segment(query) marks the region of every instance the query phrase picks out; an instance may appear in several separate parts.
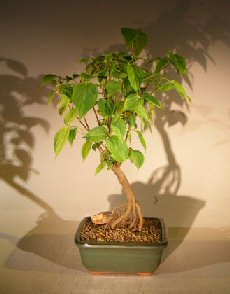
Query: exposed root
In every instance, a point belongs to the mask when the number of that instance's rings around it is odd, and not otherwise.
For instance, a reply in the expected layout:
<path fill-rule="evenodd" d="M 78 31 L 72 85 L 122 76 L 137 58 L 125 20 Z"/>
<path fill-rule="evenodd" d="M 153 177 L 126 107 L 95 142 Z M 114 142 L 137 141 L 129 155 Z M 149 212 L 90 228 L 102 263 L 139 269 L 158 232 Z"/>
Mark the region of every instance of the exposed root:
<path fill-rule="evenodd" d="M 139 221 L 138 230 L 141 231 L 143 224 L 143 219 L 140 207 L 138 203 L 136 203 L 136 207 L 139 218 Z"/>
<path fill-rule="evenodd" d="M 134 205 L 131 208 L 126 206 L 117 207 L 113 210 L 111 215 L 110 220 L 107 225 L 113 229 L 116 227 L 127 227 L 135 230 L 136 229 L 139 231 L 141 231 L 143 224 L 143 220 L 139 204 L 136 201 Z"/>
<path fill-rule="evenodd" d="M 131 187 L 125 175 L 121 169 L 119 164 L 115 164 L 112 168 L 124 190 L 125 194 L 127 198 L 127 204 L 125 208 L 126 209 L 121 212 L 121 207 L 115 208 L 115 209 L 112 213 L 111 221 L 110 221 L 108 225 L 113 229 L 116 227 L 120 227 L 127 226 L 130 228 L 136 229 L 139 231 L 141 231 L 143 224 L 143 220 L 141 212 L 140 207 L 135 198 L 135 196 Z"/>

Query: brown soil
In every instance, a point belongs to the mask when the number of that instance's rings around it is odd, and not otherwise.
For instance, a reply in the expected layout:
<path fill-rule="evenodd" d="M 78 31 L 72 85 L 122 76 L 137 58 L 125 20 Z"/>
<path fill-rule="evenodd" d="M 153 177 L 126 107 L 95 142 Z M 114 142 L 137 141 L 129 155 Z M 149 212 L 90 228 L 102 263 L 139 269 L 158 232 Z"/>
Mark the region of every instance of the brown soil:
<path fill-rule="evenodd" d="M 133 244 L 131 243 L 151 244 L 155 244 L 161 242 L 162 238 L 161 233 L 161 222 L 157 219 L 144 218 L 144 221 L 142 229 L 140 232 L 136 230 L 127 228 L 119 228 L 111 229 L 105 224 L 100 225 L 92 223 L 91 219 L 89 217 L 84 224 L 81 233 L 80 237 L 82 241 L 95 242 L 95 241 L 99 242 L 112 243 L 126 243 Z"/>

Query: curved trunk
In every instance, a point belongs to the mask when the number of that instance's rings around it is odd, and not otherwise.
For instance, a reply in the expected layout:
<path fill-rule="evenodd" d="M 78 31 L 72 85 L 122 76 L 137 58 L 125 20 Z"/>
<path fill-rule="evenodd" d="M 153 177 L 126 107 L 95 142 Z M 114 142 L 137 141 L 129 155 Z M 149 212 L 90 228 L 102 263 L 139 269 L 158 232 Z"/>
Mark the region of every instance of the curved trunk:
<path fill-rule="evenodd" d="M 121 222 L 125 221 L 129 222 L 130 228 L 134 227 L 136 225 L 138 226 L 138 230 L 141 231 L 143 223 L 143 218 L 141 212 L 140 207 L 135 198 L 135 196 L 130 184 L 128 180 L 118 164 L 114 165 L 113 165 L 112 169 L 115 174 L 117 177 L 122 187 L 127 198 L 127 204 L 125 212 L 118 218 L 112 222 L 111 227 L 114 228 L 120 224 Z"/>

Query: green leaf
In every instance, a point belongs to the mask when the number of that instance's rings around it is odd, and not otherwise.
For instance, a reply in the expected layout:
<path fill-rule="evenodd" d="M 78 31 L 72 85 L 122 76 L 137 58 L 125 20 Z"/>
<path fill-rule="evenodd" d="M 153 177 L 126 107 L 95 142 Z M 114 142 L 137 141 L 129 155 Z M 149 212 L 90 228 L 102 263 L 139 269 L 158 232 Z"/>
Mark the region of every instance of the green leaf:
<path fill-rule="evenodd" d="M 75 109 L 71 109 L 67 114 L 64 119 L 64 123 L 67 125 L 71 124 L 72 121 L 75 121 L 73 120 L 77 118 L 76 117 L 78 113 L 78 112 L 77 108 L 73 108 Z"/>
<path fill-rule="evenodd" d="M 119 118 L 116 118 L 112 120 L 111 127 L 114 134 L 115 135 L 120 136 L 118 137 L 124 138 L 124 137 L 126 133 L 126 123 L 123 119 Z"/>
<path fill-rule="evenodd" d="M 112 116 L 112 115 L 114 111 L 114 106 L 115 108 L 114 101 L 110 98 L 106 99 L 100 99 L 98 102 L 99 113 L 104 117 L 107 118 L 111 116 Z"/>
<path fill-rule="evenodd" d="M 154 96 L 148 93 L 144 93 L 144 95 L 143 95 L 145 100 L 151 104 L 159 108 L 163 108 L 163 106 L 158 99 Z"/>
<path fill-rule="evenodd" d="M 128 154 L 129 150 L 127 145 L 125 141 L 120 137 L 113 135 L 106 140 L 107 147 L 110 152 L 113 159 L 119 162 L 123 162 L 124 161 L 128 158 Z"/>
<path fill-rule="evenodd" d="M 95 175 L 96 174 L 98 174 L 106 165 L 106 161 L 102 161 L 98 166 L 96 169 Z"/>
<path fill-rule="evenodd" d="M 173 83 L 169 82 L 164 82 L 166 83 L 161 84 L 159 88 L 157 89 L 160 91 L 165 92 L 169 91 L 173 89 L 175 89 L 175 85 Z"/>
<path fill-rule="evenodd" d="M 138 169 L 139 168 L 143 165 L 144 161 L 144 157 L 143 153 L 137 150 L 135 150 L 131 149 L 130 156 L 131 163 L 132 161 Z"/>
<path fill-rule="evenodd" d="M 108 133 L 107 129 L 103 126 L 98 126 L 94 128 L 85 135 L 84 138 L 89 141 L 98 143 L 102 141 L 107 138 L 108 134 Z"/>
<path fill-rule="evenodd" d="M 110 75 L 115 78 L 119 79 L 123 79 L 127 76 L 126 72 L 122 71 L 124 70 L 119 70 L 115 68 L 112 68 L 110 72 Z"/>
<path fill-rule="evenodd" d="M 48 85 L 50 84 L 55 85 L 59 78 L 59 76 L 52 74 L 46 74 L 48 75 L 43 76 L 42 80 L 42 84 L 44 85 Z"/>
<path fill-rule="evenodd" d="M 127 45 L 127 47 L 133 50 L 135 55 L 139 55 L 146 45 L 148 41 L 148 38 L 146 34 L 139 29 L 123 28 L 122 27 L 121 32 Z"/>
<path fill-rule="evenodd" d="M 154 73 L 158 73 L 168 65 L 169 65 L 169 62 L 168 58 L 161 58 L 159 57 L 155 59 L 156 63 Z"/>
<path fill-rule="evenodd" d="M 146 78 L 151 74 L 146 70 L 140 66 L 139 66 L 135 64 L 134 65 L 134 69 L 136 77 L 136 78 L 138 81 L 138 85 L 140 85 L 143 81 Z"/>
<path fill-rule="evenodd" d="M 128 134 L 127 140 L 128 139 L 129 144 L 131 144 L 132 138 L 132 136 L 130 132 Z"/>
<path fill-rule="evenodd" d="M 135 73 L 134 67 L 130 64 L 128 64 L 127 67 L 127 71 L 128 79 L 132 87 L 135 91 L 137 91 L 139 87 L 139 83 Z"/>
<path fill-rule="evenodd" d="M 97 85 L 90 83 L 84 84 L 86 83 L 80 83 L 82 84 L 75 85 L 73 89 L 72 101 L 76 106 L 76 107 L 78 110 L 78 114 L 81 119 L 96 103 L 98 95 Z"/>
<path fill-rule="evenodd" d="M 68 135 L 68 140 L 71 146 L 72 146 L 74 140 L 77 134 L 77 128 L 72 128 L 71 130 L 70 128 L 69 137 Z"/>
<path fill-rule="evenodd" d="M 175 80 L 171 80 L 167 82 L 161 85 L 158 89 L 158 90 L 162 91 L 166 91 L 164 92 L 174 89 L 185 99 L 188 99 L 190 102 L 191 98 L 186 94 L 186 92 L 183 86 L 182 85 L 182 84 Z"/>
<path fill-rule="evenodd" d="M 112 80 L 108 82 L 106 86 L 106 89 L 109 95 L 114 96 L 117 94 L 120 94 L 121 92 L 121 81 L 118 81 Z"/>
<path fill-rule="evenodd" d="M 140 131 L 136 131 L 139 139 L 140 141 L 140 142 L 146 151 L 147 145 L 146 147 L 146 142 L 141 132 Z"/>
<path fill-rule="evenodd" d="M 89 73 L 84 72 L 80 74 L 80 77 L 83 83 L 86 82 L 87 82 L 92 79 L 93 76 Z"/>
<path fill-rule="evenodd" d="M 73 91 L 73 89 L 72 85 L 66 84 L 64 84 L 60 86 L 60 93 L 64 94 L 65 95 L 70 99 L 71 99 Z"/>
<path fill-rule="evenodd" d="M 130 94 L 130 95 L 126 97 L 124 105 L 124 109 L 125 111 L 128 110 L 134 110 L 134 108 L 142 103 L 144 101 L 136 94 Z"/>
<path fill-rule="evenodd" d="M 91 149 L 92 143 L 91 141 L 87 141 L 83 144 L 82 149 L 82 156 L 83 160 L 85 160 L 89 153 Z"/>
<path fill-rule="evenodd" d="M 58 155 L 63 148 L 67 140 L 68 140 L 70 129 L 69 127 L 65 127 L 61 129 L 55 134 L 54 141 L 54 148 L 56 156 Z"/>
<path fill-rule="evenodd" d="M 121 115 L 121 114 L 123 111 L 124 106 L 124 102 L 122 101 L 117 101 L 114 105 L 114 114 L 117 115 Z"/>
<path fill-rule="evenodd" d="M 169 60 L 171 63 L 181 75 L 187 74 L 187 67 L 186 60 L 181 56 L 177 54 L 172 54 L 174 53 L 169 52 L 168 56 Z"/>

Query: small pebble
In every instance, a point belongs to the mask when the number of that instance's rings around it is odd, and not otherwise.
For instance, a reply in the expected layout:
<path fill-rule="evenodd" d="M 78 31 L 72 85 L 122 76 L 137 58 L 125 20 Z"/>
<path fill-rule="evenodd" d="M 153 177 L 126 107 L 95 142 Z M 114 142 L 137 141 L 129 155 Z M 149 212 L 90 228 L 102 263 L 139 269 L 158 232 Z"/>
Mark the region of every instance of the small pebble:
<path fill-rule="evenodd" d="M 91 241 L 96 241 L 108 243 L 120 242 L 121 243 L 136 243 L 147 244 L 147 245 L 159 243 L 161 240 L 161 225 L 159 220 L 155 219 L 148 218 L 144 218 L 144 222 L 143 227 L 141 232 L 132 230 L 134 229 L 124 228 L 117 228 L 113 229 L 106 227 L 106 224 L 97 225 L 92 222 L 90 218 L 88 218 L 83 226 L 81 233 L 81 240 L 90 242 Z"/>

